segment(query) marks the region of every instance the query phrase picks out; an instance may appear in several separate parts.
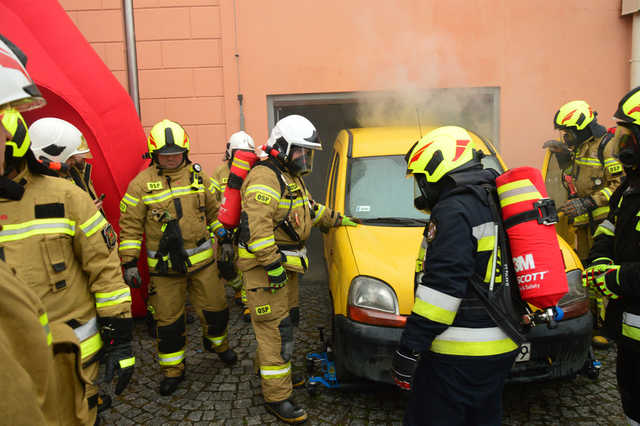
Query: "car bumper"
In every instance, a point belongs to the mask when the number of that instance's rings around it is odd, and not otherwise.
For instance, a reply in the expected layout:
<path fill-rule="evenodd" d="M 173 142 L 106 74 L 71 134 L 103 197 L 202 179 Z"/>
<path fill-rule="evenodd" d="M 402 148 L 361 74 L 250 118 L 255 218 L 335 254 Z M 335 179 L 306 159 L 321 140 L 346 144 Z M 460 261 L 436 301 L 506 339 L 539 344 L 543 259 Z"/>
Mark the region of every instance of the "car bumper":
<path fill-rule="evenodd" d="M 591 340 L 592 320 L 591 313 L 579 317 L 562 321 L 556 329 L 549 329 L 545 326 L 537 326 L 527 336 L 531 346 L 531 360 L 516 363 L 511 372 L 508 381 L 512 383 L 529 382 L 573 376 L 581 370 L 588 356 Z M 335 319 L 335 336 L 339 344 L 334 348 L 335 356 L 340 358 L 345 368 L 354 375 L 374 381 L 392 383 L 391 366 L 392 355 L 400 340 L 404 328 L 384 327 L 355 322 L 339 314 Z"/>
<path fill-rule="evenodd" d="M 592 316 L 589 311 L 586 315 L 561 321 L 556 329 L 549 329 L 543 325 L 534 328 L 527 334 L 527 341 L 531 343 L 531 357 L 529 361 L 515 363 L 507 380 L 511 383 L 523 383 L 575 376 L 583 367 L 588 357 L 591 343 L 592 327 Z"/>

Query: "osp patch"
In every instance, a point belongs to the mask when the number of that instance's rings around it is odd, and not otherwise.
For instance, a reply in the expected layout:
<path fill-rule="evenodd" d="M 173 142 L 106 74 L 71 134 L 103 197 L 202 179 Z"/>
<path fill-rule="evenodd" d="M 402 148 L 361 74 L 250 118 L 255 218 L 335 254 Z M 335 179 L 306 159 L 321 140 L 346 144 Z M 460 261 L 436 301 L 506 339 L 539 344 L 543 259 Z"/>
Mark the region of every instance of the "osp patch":
<path fill-rule="evenodd" d="M 258 316 L 265 315 L 271 313 L 271 309 L 270 305 L 260 305 L 262 306 L 257 306 L 255 309 L 256 313 Z"/>
<path fill-rule="evenodd" d="M 269 204 L 272 198 L 271 196 L 261 192 L 258 192 L 256 195 L 255 199 L 259 202 L 263 203 L 264 204 Z"/>

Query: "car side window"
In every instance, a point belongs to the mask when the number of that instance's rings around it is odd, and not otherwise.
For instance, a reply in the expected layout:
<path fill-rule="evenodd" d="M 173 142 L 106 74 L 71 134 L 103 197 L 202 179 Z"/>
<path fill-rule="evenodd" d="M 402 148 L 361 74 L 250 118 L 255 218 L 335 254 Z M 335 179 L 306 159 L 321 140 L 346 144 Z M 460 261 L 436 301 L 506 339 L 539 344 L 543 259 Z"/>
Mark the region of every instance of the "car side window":
<path fill-rule="evenodd" d="M 336 188 L 338 172 L 339 164 L 339 157 L 337 152 L 334 157 L 332 168 L 331 184 L 330 189 L 330 193 L 329 206 L 332 210 L 335 206 Z"/>

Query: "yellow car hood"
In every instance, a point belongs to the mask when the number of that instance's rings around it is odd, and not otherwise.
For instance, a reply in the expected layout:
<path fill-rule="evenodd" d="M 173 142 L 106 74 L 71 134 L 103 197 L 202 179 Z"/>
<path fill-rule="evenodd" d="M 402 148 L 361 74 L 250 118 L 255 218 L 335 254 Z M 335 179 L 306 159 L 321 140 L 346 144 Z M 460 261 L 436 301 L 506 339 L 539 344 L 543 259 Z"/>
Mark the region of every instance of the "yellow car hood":
<path fill-rule="evenodd" d="M 400 314 L 407 315 L 412 311 L 414 300 L 414 276 L 416 263 L 422 238 L 424 227 L 404 227 L 360 225 L 356 227 L 349 227 L 347 231 L 359 275 L 366 275 L 383 281 L 391 286 L 395 291 L 399 301 Z"/>

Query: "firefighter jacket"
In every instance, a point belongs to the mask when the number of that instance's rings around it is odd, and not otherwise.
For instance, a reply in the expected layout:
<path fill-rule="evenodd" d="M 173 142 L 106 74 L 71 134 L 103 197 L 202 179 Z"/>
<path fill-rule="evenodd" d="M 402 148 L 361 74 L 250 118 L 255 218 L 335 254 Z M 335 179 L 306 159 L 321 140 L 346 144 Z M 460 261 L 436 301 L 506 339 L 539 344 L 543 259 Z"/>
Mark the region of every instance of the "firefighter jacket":
<path fill-rule="evenodd" d="M 210 190 L 214 192 L 217 198 L 220 203 L 222 202 L 222 197 L 224 193 L 228 180 L 230 172 L 229 161 L 225 161 L 217 167 L 214 171 L 210 179 Z"/>
<path fill-rule="evenodd" d="M 225 189 L 226 188 L 230 172 L 229 161 L 225 161 L 217 167 L 214 171 L 210 179 L 209 188 L 210 192 L 214 193 L 220 205 L 222 204 L 222 200 Z M 212 234 L 214 234 L 220 229 L 224 227 L 217 219 L 212 223 L 211 227 Z"/>
<path fill-rule="evenodd" d="M 151 275 L 159 275 L 155 268 L 158 263 L 156 256 L 167 222 L 171 220 L 178 220 L 185 251 L 191 263 L 187 273 L 194 272 L 214 262 L 215 257 L 213 244 L 208 227 L 215 221 L 219 205 L 214 193 L 208 186 L 209 179 L 200 169 L 198 164 L 187 163 L 174 170 L 161 169 L 153 164 L 138 174 L 130 183 L 120 205 L 121 214 L 119 224 L 121 229 L 119 251 L 123 264 L 139 258 L 143 234 L 146 236 L 147 260 Z M 161 275 L 176 275 L 170 267 L 168 272 Z"/>
<path fill-rule="evenodd" d="M 79 344 L 83 363 L 92 362 L 102 345 L 96 317 L 130 317 L 131 298 L 129 288 L 123 280 L 116 249 L 117 241 L 115 232 L 87 195 L 75 185 L 63 179 L 34 174 L 26 166 L 13 180 L 25 186 L 25 191 L 20 201 L 0 197 L 1 214 L 0 219 L 0 253 L 9 267 L 16 271 L 16 275 L 30 287 L 46 308 L 53 332 L 54 343 L 65 342 Z"/>
<path fill-rule="evenodd" d="M 620 304 L 619 309 L 612 310 L 622 312 L 622 318 L 617 320 L 623 322 L 617 331 L 622 334 L 619 337 L 623 343 L 630 344 L 635 350 L 640 351 L 640 208 L 640 188 L 628 188 L 624 190 L 624 183 L 612 198 L 612 210 L 608 218 L 599 225 L 594 235 L 594 244 L 590 252 L 589 260 L 592 261 L 598 258 L 609 258 L 613 260 L 614 264 L 621 265 L 618 278 L 622 291 L 620 299 L 610 300 L 609 304 L 616 303 Z"/>
<path fill-rule="evenodd" d="M 451 185 L 444 189 L 433 209 L 429 222 L 424 231 L 425 240 L 420 251 L 426 254 L 423 262 L 418 262 L 417 283 L 413 310 L 407 321 L 401 340 L 401 345 L 416 352 L 430 351 L 447 355 L 472 356 L 490 356 L 511 352 L 518 347 L 491 318 L 471 283 L 472 279 L 487 289 L 493 277 L 495 285 L 502 285 L 499 246 L 497 251 L 496 270 L 492 270 L 494 246 L 497 242 L 495 223 L 488 203 L 488 195 L 480 184 L 493 182 L 496 176 L 495 172 L 487 170 L 465 172 L 474 173 L 471 185 Z"/>
<path fill-rule="evenodd" d="M 270 159 L 255 165 L 245 179 L 241 188 L 242 208 L 239 229 L 238 267 L 242 272 L 260 266 L 269 266 L 281 261 L 286 270 L 303 273 L 308 269 L 308 259 L 304 243 L 310 234 L 312 226 L 316 225 L 327 228 L 341 225 L 341 215 L 322 205 L 313 201 L 302 178 L 293 176 L 287 172 L 279 169 L 274 160 Z"/>
<path fill-rule="evenodd" d="M 0 262 L 0 336 L 0 355 L 3 366 L 0 372 L 0 411 L 3 415 L 4 421 L 15 425 L 51 424 L 61 424 L 57 411 L 56 397 L 57 391 L 52 345 L 52 337 L 47 315 L 40 301 L 27 285 L 16 278 L 4 262 Z"/>
<path fill-rule="evenodd" d="M 609 211 L 608 203 L 612 194 L 619 185 L 623 176 L 623 167 L 614 157 L 613 144 L 607 143 L 611 136 L 608 132 L 599 138 L 592 137 L 580 145 L 572 156 L 573 160 L 570 166 L 563 173 L 572 177 L 576 192 L 575 196 L 582 197 L 590 196 L 595 202 L 597 207 L 591 213 L 592 220 L 598 221 L 606 218 Z M 589 213 L 574 218 L 574 225 L 579 226 L 589 224 Z M 604 145 L 601 156 L 597 153 L 602 142 Z"/>

